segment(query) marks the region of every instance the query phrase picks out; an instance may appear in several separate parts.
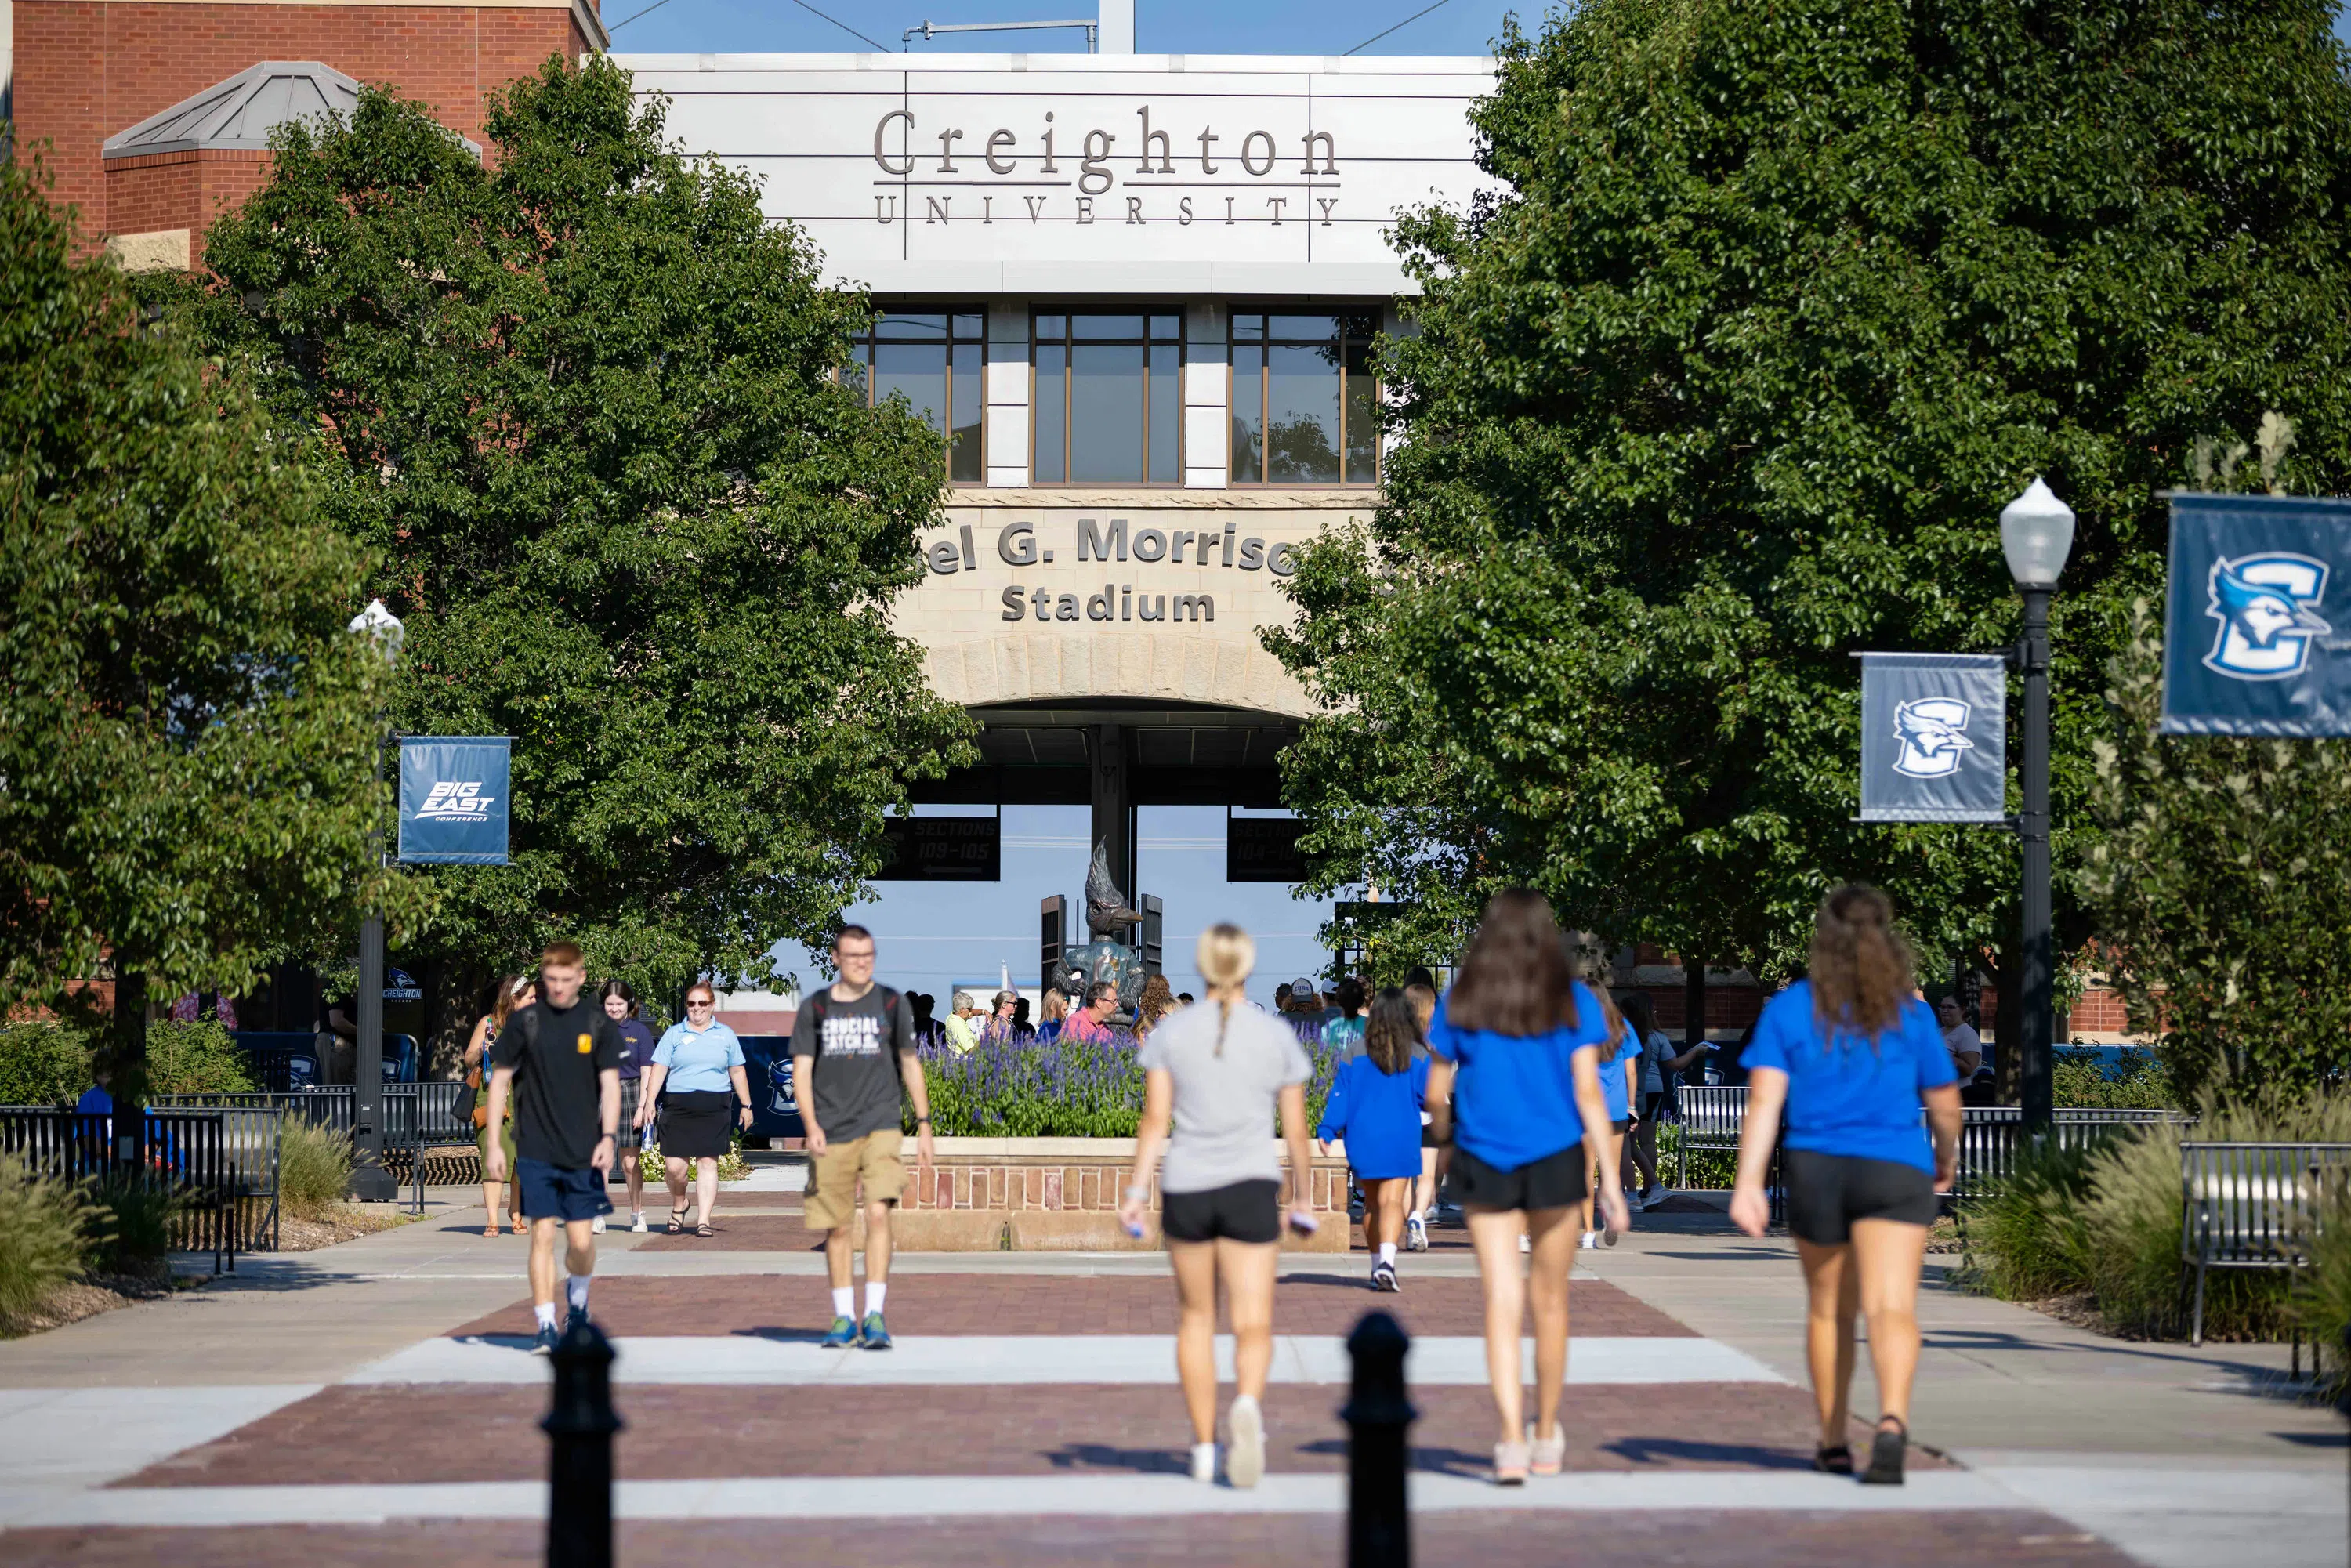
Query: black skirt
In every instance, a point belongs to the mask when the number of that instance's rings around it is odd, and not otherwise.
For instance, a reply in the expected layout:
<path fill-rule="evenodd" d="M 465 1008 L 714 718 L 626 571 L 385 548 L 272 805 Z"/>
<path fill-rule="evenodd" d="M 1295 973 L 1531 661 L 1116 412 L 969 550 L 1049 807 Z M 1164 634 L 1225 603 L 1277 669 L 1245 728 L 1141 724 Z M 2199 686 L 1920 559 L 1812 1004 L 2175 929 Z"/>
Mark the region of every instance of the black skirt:
<path fill-rule="evenodd" d="M 660 1119 L 660 1147 L 664 1156 L 682 1158 L 721 1157 L 730 1150 L 732 1126 L 737 1119 L 737 1102 L 730 1092 L 664 1092 Z"/>

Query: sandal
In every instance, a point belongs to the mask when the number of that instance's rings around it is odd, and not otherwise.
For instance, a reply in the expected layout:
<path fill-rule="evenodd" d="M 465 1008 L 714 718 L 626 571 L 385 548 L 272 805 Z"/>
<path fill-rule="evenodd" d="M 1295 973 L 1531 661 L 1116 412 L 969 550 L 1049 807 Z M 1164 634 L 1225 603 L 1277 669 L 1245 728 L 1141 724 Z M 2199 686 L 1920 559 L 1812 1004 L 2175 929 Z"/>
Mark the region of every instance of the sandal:
<path fill-rule="evenodd" d="M 671 1210 L 665 1232 L 670 1235 L 679 1235 L 684 1231 L 684 1218 L 686 1211 L 684 1207 L 681 1206 Z"/>
<path fill-rule="evenodd" d="M 1495 1484 L 1502 1486 L 1522 1486 L 1527 1479 L 1531 1458 L 1529 1445 L 1522 1443 L 1499 1443 L 1494 1446 L 1493 1478 Z"/>
<path fill-rule="evenodd" d="M 697 1224 L 695 1230 L 697 1237 L 703 1239 L 712 1239 L 715 1235 L 715 1230 L 707 1221 Z"/>
<path fill-rule="evenodd" d="M 1905 1485 L 1904 1464 L 1908 1437 L 1907 1424 L 1899 1417 L 1888 1416 L 1882 1417 L 1874 1437 L 1868 1467 L 1859 1478 L 1863 1484 L 1887 1485 Z"/>
<path fill-rule="evenodd" d="M 1822 1445 L 1816 1450 L 1813 1466 L 1816 1471 L 1836 1475 L 1850 1476 L 1855 1473 L 1850 1444 Z"/>
<path fill-rule="evenodd" d="M 511 1227 L 513 1234 L 519 1236 L 527 1234 L 528 1229 L 528 1224 L 526 1217 L 519 1215 L 513 1215 Z"/>
<path fill-rule="evenodd" d="M 482 1235 L 486 1238 L 495 1238 L 501 1235 L 501 1231 L 494 1218 L 483 1228 Z"/>

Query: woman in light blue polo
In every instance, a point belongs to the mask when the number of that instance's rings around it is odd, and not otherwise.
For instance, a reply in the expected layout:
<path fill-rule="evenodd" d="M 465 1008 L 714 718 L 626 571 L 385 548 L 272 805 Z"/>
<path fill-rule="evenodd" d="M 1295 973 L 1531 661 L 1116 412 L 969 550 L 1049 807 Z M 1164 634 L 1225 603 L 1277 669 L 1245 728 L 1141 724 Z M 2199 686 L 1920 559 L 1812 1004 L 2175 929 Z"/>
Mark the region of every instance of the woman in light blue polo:
<path fill-rule="evenodd" d="M 1822 1427 L 1815 1468 L 1835 1474 L 1854 1473 L 1847 1428 L 1856 1312 L 1865 1315 L 1882 1409 L 1864 1482 L 1902 1483 L 1909 1396 L 1919 1349 L 1915 1303 L 1928 1234 L 1955 1173 L 1961 1110 L 1954 1067 L 1932 1013 L 1914 992 L 1914 961 L 1881 893 L 1851 883 L 1829 894 L 1816 915 L 1808 975 L 1768 1002 L 1742 1057 L 1750 1086 L 1730 1218 L 1749 1236 L 1762 1237 L 1770 1217 L 1765 1180 L 1784 1103 L 1788 1220 L 1809 1291 L 1808 1359 Z"/>
<path fill-rule="evenodd" d="M 716 1195 L 717 1161 L 730 1150 L 732 1124 L 748 1129 L 752 1116 L 745 1056 L 734 1030 L 715 1017 L 715 992 L 707 983 L 696 981 L 685 994 L 686 1021 L 671 1026 L 662 1038 L 647 1068 L 638 1116 L 642 1127 L 661 1105 L 659 1139 L 673 1205 L 667 1233 L 679 1234 L 684 1228 L 688 1161 L 695 1167 L 696 1236 L 711 1238 L 710 1211 Z"/>

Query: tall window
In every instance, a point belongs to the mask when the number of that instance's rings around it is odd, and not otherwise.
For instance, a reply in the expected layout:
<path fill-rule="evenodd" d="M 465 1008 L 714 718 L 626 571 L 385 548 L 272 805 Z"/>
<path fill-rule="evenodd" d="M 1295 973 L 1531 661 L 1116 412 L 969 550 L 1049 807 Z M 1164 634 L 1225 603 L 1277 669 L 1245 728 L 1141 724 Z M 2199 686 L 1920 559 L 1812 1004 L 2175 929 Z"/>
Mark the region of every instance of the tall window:
<path fill-rule="evenodd" d="M 1233 318 L 1231 480 L 1238 484 L 1295 485 L 1377 484 L 1379 477 L 1379 432 L 1375 384 L 1367 361 L 1374 323 L 1371 317 L 1236 311 Z"/>
<path fill-rule="evenodd" d="M 863 385 L 875 406 L 902 392 L 915 413 L 952 442 L 946 460 L 949 482 L 978 484 L 985 478 L 982 432 L 984 333 L 981 313 L 891 311 L 853 344 L 849 380 Z"/>
<path fill-rule="evenodd" d="M 1034 478 L 1037 483 L 1179 484 L 1181 480 L 1181 321 L 1176 313 L 1039 312 L 1034 319 Z"/>

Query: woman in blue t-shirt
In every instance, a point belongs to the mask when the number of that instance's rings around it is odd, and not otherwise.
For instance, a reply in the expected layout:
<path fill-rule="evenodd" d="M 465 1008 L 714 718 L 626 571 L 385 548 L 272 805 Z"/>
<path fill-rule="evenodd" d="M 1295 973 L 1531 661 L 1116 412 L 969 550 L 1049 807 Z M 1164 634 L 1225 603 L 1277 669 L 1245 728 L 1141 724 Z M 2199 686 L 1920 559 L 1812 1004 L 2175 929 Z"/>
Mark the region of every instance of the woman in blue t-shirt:
<path fill-rule="evenodd" d="M 1575 1246 L 1573 1217 L 1586 1188 L 1585 1152 L 1598 1160 L 1604 1222 L 1614 1233 L 1628 1224 L 1597 1066 L 1605 1028 L 1598 998 L 1573 977 L 1566 942 L 1545 900 L 1531 892 L 1510 892 L 1492 900 L 1430 1027 L 1431 1071 L 1425 1095 L 1440 1141 L 1450 1131 L 1455 1149 L 1450 1176 L 1470 1230 L 1484 1285 L 1488 1368 L 1501 1435 L 1493 1453 L 1498 1484 L 1523 1484 L 1529 1473 L 1556 1476 L 1563 1466 L 1565 1439 L 1558 1421 L 1567 1353 L 1568 1279 Z M 1538 1421 L 1524 1425 L 1520 1330 L 1530 1302 L 1534 1319 Z M 1519 1252 L 1520 1236 L 1531 1237 L 1531 1264 L 1522 1278 Z"/>
<path fill-rule="evenodd" d="M 1614 1161 L 1620 1183 L 1625 1174 L 1624 1154 L 1636 1116 L 1634 1108 L 1642 1048 L 1641 1036 L 1632 1029 L 1604 984 L 1592 987 L 1600 1002 L 1606 1034 L 1600 1048 L 1599 1079 L 1617 1155 Z M 1587 1155 L 1587 1191 L 1579 1207 L 1581 1232 L 1579 1246 L 1585 1250 L 1617 1242 L 1617 1232 L 1603 1230 L 1596 1223 L 1594 1195 L 1599 1187 Z M 1627 1198 L 1628 1211 L 1634 1200 Z"/>
<path fill-rule="evenodd" d="M 1418 1020 L 1401 988 L 1383 988 L 1366 1021 L 1362 1054 L 1344 1060 L 1337 1070 L 1316 1134 L 1317 1141 L 1343 1140 L 1348 1164 L 1364 1194 L 1365 1239 L 1377 1254 L 1370 1281 L 1374 1291 L 1397 1291 L 1396 1254 L 1405 1234 L 1409 1196 L 1421 1170 L 1422 1115 L 1430 1062 L 1415 1050 L 1423 1043 Z M 1342 993 L 1354 982 L 1342 982 Z"/>
<path fill-rule="evenodd" d="M 1916 1301 L 1928 1231 L 1953 1179 L 1961 1113 L 1954 1070 L 1931 1011 L 1915 996 L 1913 955 L 1894 926 L 1890 904 L 1874 888 L 1852 883 L 1829 894 L 1816 916 L 1808 976 L 1768 1002 L 1742 1054 L 1750 1088 L 1730 1218 L 1747 1235 L 1761 1237 L 1769 1221 L 1765 1179 L 1784 1103 L 1788 1217 L 1809 1291 L 1808 1359 L 1822 1427 L 1815 1467 L 1833 1473 L 1854 1473 L 1846 1433 L 1856 1311 L 1865 1315 L 1881 1411 L 1864 1482 L 1902 1483 L 1909 1396 L 1919 1349 Z"/>

